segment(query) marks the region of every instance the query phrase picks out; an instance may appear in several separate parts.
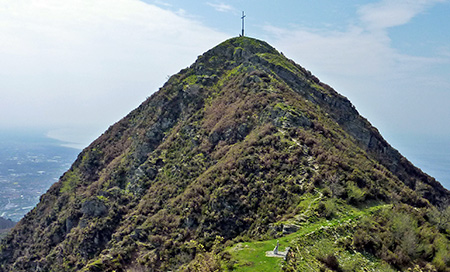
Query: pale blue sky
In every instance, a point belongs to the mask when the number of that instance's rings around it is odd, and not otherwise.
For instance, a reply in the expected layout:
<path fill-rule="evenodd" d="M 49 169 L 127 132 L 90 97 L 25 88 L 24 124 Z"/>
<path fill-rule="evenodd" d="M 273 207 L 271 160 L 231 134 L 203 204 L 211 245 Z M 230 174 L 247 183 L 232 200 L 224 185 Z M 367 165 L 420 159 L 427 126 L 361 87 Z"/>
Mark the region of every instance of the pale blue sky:
<path fill-rule="evenodd" d="M 246 35 L 265 40 L 350 99 L 360 113 L 379 129 L 386 139 L 417 165 L 450 187 L 450 177 L 447 153 L 450 149 L 450 39 L 449 0 L 304 1 L 276 1 L 236 0 L 232 1 L 132 0 L 68 0 L 18 1 L 0 0 L 0 128 L 43 127 L 53 137 L 75 142 L 84 147 L 111 125 L 129 112 L 160 87 L 168 76 L 191 64 L 197 56 L 224 40 L 240 33 L 242 9 L 246 12 Z"/>

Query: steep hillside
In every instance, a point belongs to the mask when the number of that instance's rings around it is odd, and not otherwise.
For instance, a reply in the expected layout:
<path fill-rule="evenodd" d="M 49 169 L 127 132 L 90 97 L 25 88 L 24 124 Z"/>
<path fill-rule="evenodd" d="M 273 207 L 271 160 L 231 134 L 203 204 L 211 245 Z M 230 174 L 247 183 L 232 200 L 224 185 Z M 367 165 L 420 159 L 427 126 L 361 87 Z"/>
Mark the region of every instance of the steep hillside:
<path fill-rule="evenodd" d="M 420 171 L 387 143 L 370 123 L 360 115 L 348 100 L 320 81 L 308 71 L 286 58 L 265 42 L 244 37 L 228 40 L 200 56 L 194 64 L 171 77 L 165 85 L 135 110 L 111 127 L 80 154 L 70 169 L 42 196 L 39 204 L 21 220 L 0 246 L 0 267 L 5 271 L 201 271 L 253 269 L 263 271 L 256 261 L 243 262 L 235 247 L 245 240 L 249 249 L 258 241 L 272 247 L 272 239 L 283 239 L 293 250 L 281 265 L 287 270 L 327 269 L 346 270 L 347 252 L 363 252 L 365 257 L 352 258 L 370 262 L 379 261 L 381 266 L 399 270 L 416 265 L 445 272 L 450 262 L 444 255 L 450 251 L 450 231 L 444 207 L 450 197 L 450 193 L 432 178 Z M 409 235 L 417 247 L 413 252 L 403 251 L 402 235 Z M 344 254 L 313 254 L 317 248 L 312 239 L 323 241 L 323 248 Z M 415 228 L 411 230 L 389 221 L 394 215 Z M 333 238 L 347 237 L 338 245 Z M 305 244 L 310 255 L 303 257 Z M 390 233 L 399 239 L 389 239 Z"/>

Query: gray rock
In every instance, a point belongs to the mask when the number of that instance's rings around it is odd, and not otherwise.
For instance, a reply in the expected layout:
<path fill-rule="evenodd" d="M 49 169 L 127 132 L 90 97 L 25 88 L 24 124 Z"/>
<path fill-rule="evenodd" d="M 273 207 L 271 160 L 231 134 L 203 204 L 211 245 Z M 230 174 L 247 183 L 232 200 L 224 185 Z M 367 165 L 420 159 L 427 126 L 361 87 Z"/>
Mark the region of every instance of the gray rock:
<path fill-rule="evenodd" d="M 290 224 L 284 224 L 283 227 L 283 231 L 282 229 L 283 235 L 284 235 L 293 233 L 299 230 L 300 227 L 296 225 Z"/>
<path fill-rule="evenodd" d="M 268 119 L 272 121 L 273 124 L 277 127 L 283 128 L 300 127 L 307 128 L 311 128 L 312 122 L 310 119 L 300 112 L 294 111 L 289 109 L 285 109 L 280 107 L 275 107 L 262 117 L 263 121 Z"/>
<path fill-rule="evenodd" d="M 82 205 L 81 212 L 85 215 L 91 217 L 101 217 L 106 215 L 108 211 L 108 209 L 105 204 L 101 200 L 97 199 L 93 199 L 95 200 L 90 200 L 83 203 Z"/>
<path fill-rule="evenodd" d="M 67 218 L 65 224 L 66 222 L 66 233 L 69 233 L 73 227 L 76 227 L 74 226 L 78 223 L 76 221 L 70 218 Z"/>

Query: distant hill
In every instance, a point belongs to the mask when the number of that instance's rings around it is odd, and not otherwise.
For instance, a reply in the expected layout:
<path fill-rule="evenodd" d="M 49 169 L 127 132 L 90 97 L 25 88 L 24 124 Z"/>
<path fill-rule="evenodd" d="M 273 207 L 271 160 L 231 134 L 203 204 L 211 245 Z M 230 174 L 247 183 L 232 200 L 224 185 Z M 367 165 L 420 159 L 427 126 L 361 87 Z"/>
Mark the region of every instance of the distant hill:
<path fill-rule="evenodd" d="M 8 219 L 3 219 L 5 218 L 0 217 L 0 239 L 4 237 L 9 230 L 16 225 L 16 222 L 14 222 Z"/>
<path fill-rule="evenodd" d="M 16 222 L 14 222 L 11 220 L 2 218 L 1 216 L 0 219 L 0 229 L 9 229 L 15 226 Z"/>
<path fill-rule="evenodd" d="M 450 271 L 450 192 L 434 179 L 417 168 L 385 141 L 376 128 L 359 114 L 351 102 L 299 65 L 288 59 L 267 43 L 246 37 L 227 40 L 200 56 L 195 63 L 171 77 L 162 88 L 82 151 L 69 170 L 42 196 L 38 205 L 23 218 L 0 245 L 0 271 L 156 271 L 409 271 Z"/>

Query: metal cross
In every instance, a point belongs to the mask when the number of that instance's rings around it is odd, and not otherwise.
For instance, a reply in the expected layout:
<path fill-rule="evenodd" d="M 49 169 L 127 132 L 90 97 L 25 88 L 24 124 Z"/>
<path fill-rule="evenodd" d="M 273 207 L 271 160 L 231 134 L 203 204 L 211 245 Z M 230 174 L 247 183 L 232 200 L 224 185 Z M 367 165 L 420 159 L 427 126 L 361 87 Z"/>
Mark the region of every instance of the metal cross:
<path fill-rule="evenodd" d="M 242 11 L 242 18 L 241 16 L 242 22 L 242 35 L 240 36 L 244 36 L 244 19 L 246 16 L 244 13 L 244 11 Z"/>

